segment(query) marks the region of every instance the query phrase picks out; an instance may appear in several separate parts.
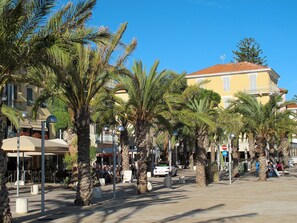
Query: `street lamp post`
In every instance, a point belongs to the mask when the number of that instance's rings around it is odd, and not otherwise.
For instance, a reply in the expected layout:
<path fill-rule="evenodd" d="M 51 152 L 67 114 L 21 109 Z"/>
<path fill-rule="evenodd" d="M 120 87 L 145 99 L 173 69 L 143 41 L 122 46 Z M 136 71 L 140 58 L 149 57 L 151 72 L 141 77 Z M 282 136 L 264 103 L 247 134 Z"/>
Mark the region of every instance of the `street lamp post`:
<path fill-rule="evenodd" d="M 42 151 L 41 156 L 41 214 L 44 215 L 45 211 L 45 187 L 44 189 L 45 183 L 45 127 L 46 123 L 55 123 L 57 122 L 57 118 L 53 115 L 51 115 L 47 117 L 46 121 L 41 121 L 42 138 L 41 143 L 41 147 Z"/>
<path fill-rule="evenodd" d="M 112 132 L 113 151 L 113 197 L 115 200 L 116 196 L 116 154 L 115 137 L 115 129 L 113 129 Z M 119 126 L 118 129 L 120 132 L 124 131 L 124 127 L 123 126 Z M 105 126 L 104 129 L 104 131 L 109 131 L 109 127 L 107 126 Z"/>
<path fill-rule="evenodd" d="M 171 187 L 172 171 L 172 155 L 171 142 L 171 138 L 169 135 L 169 142 L 168 146 L 169 156 L 169 175 L 168 173 L 169 181 L 168 179 L 169 183 L 170 187 Z M 177 136 L 178 134 L 177 130 L 174 130 L 172 134 L 173 136 Z"/>
<path fill-rule="evenodd" d="M 229 153 L 228 157 L 229 165 L 229 184 L 233 183 L 232 182 L 232 172 L 231 174 L 232 170 L 232 161 L 231 157 L 232 151 L 231 141 L 235 136 L 235 135 L 231 133 L 229 136 Z"/>
<path fill-rule="evenodd" d="M 18 128 L 17 133 L 18 131 L 17 147 L 17 196 L 19 196 L 19 192 L 20 180 L 19 182 L 20 174 L 20 116 L 18 116 Z M 26 118 L 27 114 L 26 112 L 22 112 L 22 117 L 25 118 Z"/>

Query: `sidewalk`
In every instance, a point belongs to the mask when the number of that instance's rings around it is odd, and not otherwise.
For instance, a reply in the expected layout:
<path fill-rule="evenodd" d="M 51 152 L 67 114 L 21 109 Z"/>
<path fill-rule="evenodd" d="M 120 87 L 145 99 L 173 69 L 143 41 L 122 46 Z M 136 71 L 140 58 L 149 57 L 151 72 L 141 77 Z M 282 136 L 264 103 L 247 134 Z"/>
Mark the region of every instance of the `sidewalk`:
<path fill-rule="evenodd" d="M 112 185 L 102 186 L 102 193 L 103 197 L 96 203 L 87 207 L 77 207 L 72 204 L 75 198 L 75 192 L 67 189 L 63 189 L 58 185 L 47 185 L 45 197 L 46 201 L 45 204 L 46 212 L 43 218 L 40 213 L 40 195 L 30 195 L 30 187 L 22 188 L 20 196 L 29 198 L 29 213 L 22 215 L 15 213 L 15 204 L 16 194 L 14 189 L 10 191 L 11 206 L 14 222 L 68 222 L 72 223 L 95 222 L 126 222 L 130 223 L 137 222 L 213 222 L 279 222 L 296 222 L 297 214 L 297 179 L 295 173 L 277 178 L 270 178 L 265 182 L 258 182 L 256 177 L 252 175 L 246 175 L 239 178 L 229 185 L 229 181 L 222 181 L 211 184 L 205 188 L 198 188 L 195 183 L 195 171 L 183 170 L 178 174 L 185 176 L 186 184 L 178 184 L 178 177 L 173 177 L 174 183 L 172 189 L 166 188 L 163 185 L 164 178 L 149 178 L 153 185 L 153 191 L 143 195 L 136 195 L 135 184 L 117 184 L 117 198 L 112 200 Z"/>

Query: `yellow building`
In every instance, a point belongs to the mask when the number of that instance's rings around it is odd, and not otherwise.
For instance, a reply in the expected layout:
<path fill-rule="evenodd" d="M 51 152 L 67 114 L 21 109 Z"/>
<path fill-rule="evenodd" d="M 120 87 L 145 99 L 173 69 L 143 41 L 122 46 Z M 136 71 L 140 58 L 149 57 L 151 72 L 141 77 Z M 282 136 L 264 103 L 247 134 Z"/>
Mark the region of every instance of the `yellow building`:
<path fill-rule="evenodd" d="M 280 91 L 277 85 L 280 76 L 271 68 L 254 64 L 247 62 L 237 62 L 239 63 L 219 64 L 215 65 L 190 74 L 186 75 L 188 85 L 198 84 L 199 83 L 208 80 L 209 82 L 203 85 L 204 88 L 212 90 L 220 94 L 222 99 L 220 105 L 225 108 L 228 106 L 228 101 L 233 98 L 235 93 L 241 91 L 258 96 L 260 101 L 265 104 L 268 101 L 271 94 L 279 93 Z"/>
<path fill-rule="evenodd" d="M 48 116 L 51 115 L 45 104 L 40 106 L 37 112 L 37 117 L 33 119 L 32 109 L 34 105 L 36 100 L 43 90 L 33 85 L 20 83 L 18 84 L 8 84 L 5 86 L 2 98 L 3 103 L 11 107 L 16 109 L 21 112 L 26 114 L 26 117 L 22 120 L 20 120 L 20 131 L 22 135 L 27 135 L 31 136 L 35 133 L 41 134 L 41 121 L 45 121 Z M 5 135 L 5 138 L 15 136 L 17 131 L 12 123 L 7 119 Z M 49 133 L 46 127 L 46 133 L 49 138 L 55 138 L 55 131 L 52 124 Z"/>

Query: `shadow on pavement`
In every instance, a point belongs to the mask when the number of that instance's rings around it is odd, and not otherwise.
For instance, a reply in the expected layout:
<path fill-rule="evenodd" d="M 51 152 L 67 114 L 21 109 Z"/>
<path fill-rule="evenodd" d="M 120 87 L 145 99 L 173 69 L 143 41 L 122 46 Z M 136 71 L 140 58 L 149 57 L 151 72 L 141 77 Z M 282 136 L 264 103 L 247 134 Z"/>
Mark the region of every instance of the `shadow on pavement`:
<path fill-rule="evenodd" d="M 239 218 L 248 218 L 254 216 L 258 215 L 256 214 L 258 213 L 251 213 L 249 214 L 237 215 L 225 217 L 220 218 L 212 219 L 205 221 L 199 221 L 199 223 L 204 223 L 219 222 L 230 222 L 231 218 L 232 219 L 237 222 L 240 221 Z"/>
<path fill-rule="evenodd" d="M 166 218 L 160 221 L 160 223 L 164 223 L 169 222 L 180 219 L 180 218 L 184 218 L 185 217 L 190 216 L 199 212 L 206 211 L 217 208 L 224 206 L 224 204 L 218 204 L 220 205 L 216 205 L 212 207 L 205 209 L 197 209 L 177 215 Z"/>

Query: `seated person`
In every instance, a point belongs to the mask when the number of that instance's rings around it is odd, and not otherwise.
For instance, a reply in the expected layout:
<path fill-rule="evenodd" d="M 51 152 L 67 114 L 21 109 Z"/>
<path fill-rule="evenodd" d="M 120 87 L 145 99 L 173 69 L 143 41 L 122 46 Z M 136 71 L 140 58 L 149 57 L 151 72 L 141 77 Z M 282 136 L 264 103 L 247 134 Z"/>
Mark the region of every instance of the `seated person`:
<path fill-rule="evenodd" d="M 278 177 L 278 175 L 275 170 L 273 165 L 274 164 L 269 161 L 268 164 L 267 169 L 268 169 L 266 173 L 267 173 L 267 177 Z"/>
<path fill-rule="evenodd" d="M 281 163 L 278 161 L 277 160 L 277 164 L 276 167 L 277 171 L 283 171 L 283 167 Z"/>

